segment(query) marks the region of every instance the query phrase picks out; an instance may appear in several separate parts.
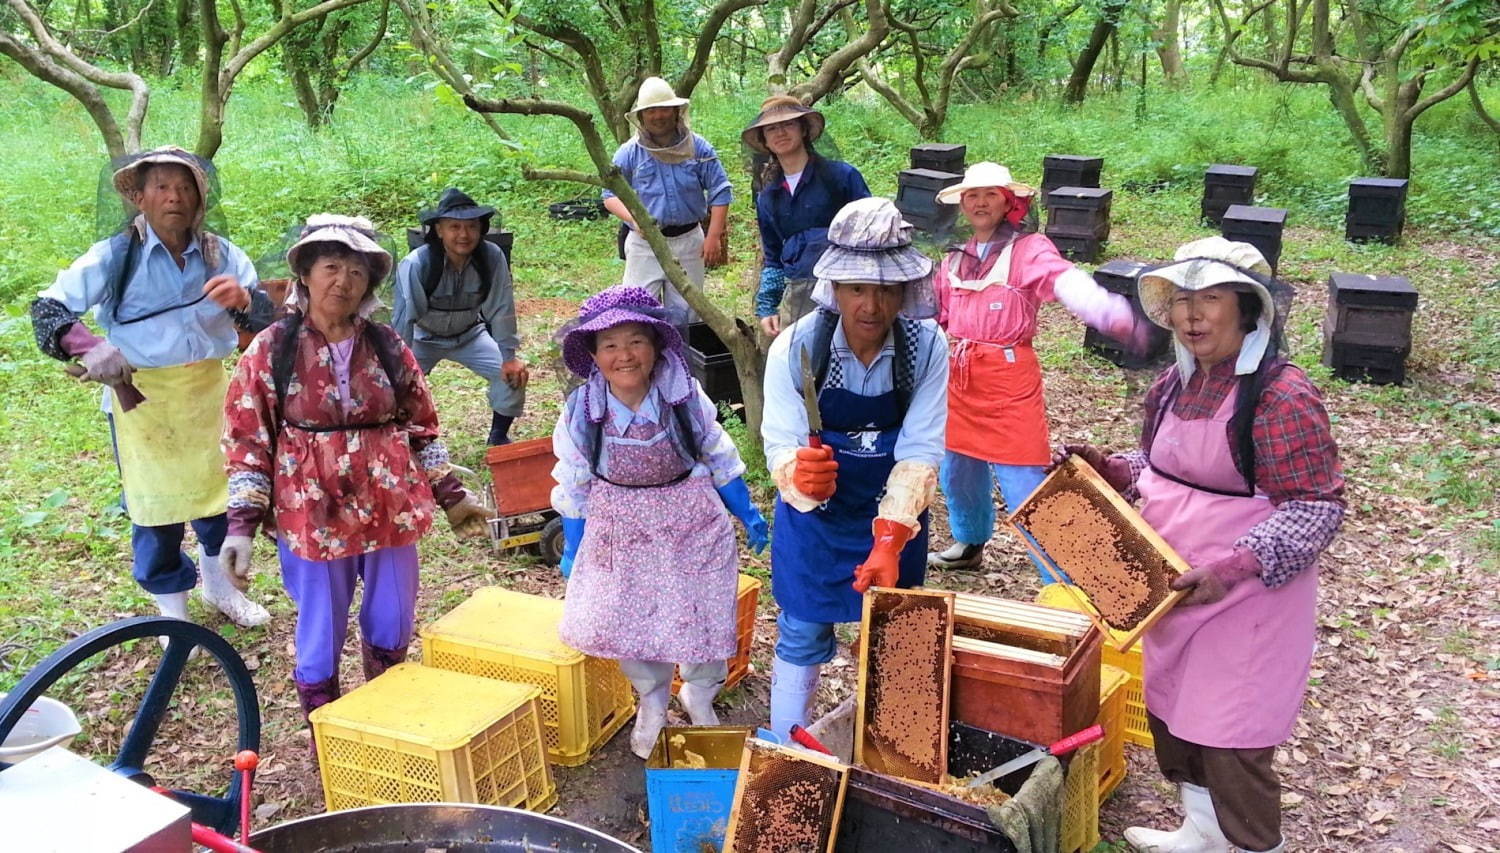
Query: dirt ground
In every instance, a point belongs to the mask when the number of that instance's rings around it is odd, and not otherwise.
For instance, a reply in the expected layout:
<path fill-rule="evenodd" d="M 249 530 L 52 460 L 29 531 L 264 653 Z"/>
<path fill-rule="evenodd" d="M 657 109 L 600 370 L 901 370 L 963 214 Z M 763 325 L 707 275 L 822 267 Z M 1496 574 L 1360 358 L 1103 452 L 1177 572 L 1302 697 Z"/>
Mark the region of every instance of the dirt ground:
<path fill-rule="evenodd" d="M 1307 699 L 1293 737 L 1277 751 L 1288 850 L 1473 851 L 1500 850 L 1500 634 L 1493 556 L 1478 549 L 1474 533 L 1492 522 L 1486 513 L 1464 518 L 1388 482 L 1403 475 L 1400 456 L 1428 444 L 1433 426 L 1358 386 L 1333 383 L 1324 390 L 1348 478 L 1349 513 L 1341 534 L 1322 559 L 1317 649 Z M 322 810 L 322 796 L 290 681 L 293 611 L 274 581 L 260 578 L 255 592 L 276 616 L 268 628 L 229 635 L 254 670 L 264 721 L 255 821 L 263 826 Z M 1046 390 L 1054 440 L 1086 440 L 1115 449 L 1134 440 L 1149 371 L 1126 375 L 1102 362 L 1080 360 L 1067 370 L 1046 369 Z M 210 791 L 224 783 L 231 749 L 223 733 L 231 711 L 220 676 L 195 663 L 161 739 L 152 767 L 163 781 L 185 788 Z M 555 768 L 561 799 L 553 814 L 600 829 L 644 849 L 649 847 L 642 766 L 628 751 L 628 727 L 580 769 Z M 530 558 L 457 543 L 444 530 L 423 543 L 424 577 L 418 623 L 432 621 L 480 586 L 498 584 L 559 597 L 564 587 L 556 572 Z M 131 695 L 149 675 L 159 650 L 144 643 L 107 655 L 75 688 L 74 707 L 87 708 L 88 749 L 98 756 L 111 755 L 128 722 Z M 1115 843 L 1126 825 L 1176 826 L 1175 792 L 1160 777 L 1148 750 L 1129 747 L 1129 776 L 1099 814 L 1103 841 Z M 1413 355 L 1413 393 L 1500 411 L 1495 382 L 1439 355 L 1442 312 L 1422 320 L 1436 344 Z M 992 542 L 981 571 L 931 573 L 927 585 L 1032 600 L 1039 586 L 1036 575 L 1013 540 L 1002 531 Z M 775 610 L 768 591 L 762 596 L 751 676 L 721 699 L 721 712 L 728 723 L 762 723 L 766 713 Z M 818 710 L 828 709 L 854 690 L 854 665 L 845 645 L 825 674 Z M 1062 311 L 1047 311 L 1038 350 L 1075 345 L 1082 332 Z M 1296 311 L 1322 313 L 1321 284 L 1303 281 Z M 543 408 L 518 424 L 521 435 L 545 435 L 555 414 Z M 539 299 L 528 325 L 547 326 L 569 307 Z M 353 638 L 343 673 L 346 686 L 360 683 Z M 933 543 L 948 542 L 940 507 L 933 528 Z M 765 575 L 768 559 L 746 555 L 746 566 Z M 1473 465 L 1500 465 L 1491 451 L 1477 453 Z M 478 417 L 456 429 L 483 436 Z M 1470 253 L 1467 247 L 1442 243 L 1435 252 Z M 274 576 L 270 554 L 260 554 L 262 571 Z M 1493 447 L 1495 423 L 1478 446 Z"/>

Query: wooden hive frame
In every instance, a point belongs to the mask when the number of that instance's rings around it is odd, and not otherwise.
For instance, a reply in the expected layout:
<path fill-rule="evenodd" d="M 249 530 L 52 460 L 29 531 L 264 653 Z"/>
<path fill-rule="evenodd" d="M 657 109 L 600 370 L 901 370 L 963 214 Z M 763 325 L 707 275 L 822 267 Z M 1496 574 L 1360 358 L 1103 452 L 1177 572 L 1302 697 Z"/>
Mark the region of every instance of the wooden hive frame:
<path fill-rule="evenodd" d="M 834 853 L 848 780 L 848 767 L 832 758 L 808 751 L 796 750 L 751 737 L 745 741 L 722 853 Z M 807 806 L 802 816 L 816 839 L 811 845 L 793 844 L 783 824 L 779 835 L 775 830 L 788 819 L 786 812 L 797 805 L 785 800 L 794 795 L 792 787 L 801 783 L 816 800 Z"/>
<path fill-rule="evenodd" d="M 1127 651 L 1152 624 L 1188 594 L 1188 590 L 1172 591 L 1169 583 L 1192 569 L 1161 536 L 1090 466 L 1075 455 L 1056 468 L 1008 519 L 1011 529 L 1031 553 L 1100 628 L 1110 645 L 1123 653 Z M 1116 541 L 1134 542 L 1138 549 L 1150 552 L 1153 558 L 1140 567 L 1151 577 L 1144 596 L 1151 609 L 1133 625 L 1113 625 L 1089 599 L 1102 597 L 1109 587 L 1109 579 L 1099 576 L 1097 564 L 1079 563 L 1060 567 L 1025 526 L 1025 521 L 1045 500 L 1062 491 L 1082 492 L 1093 506 L 1105 505 L 1110 512 L 1097 514 L 1115 533 Z M 1088 599 L 1077 592 L 1076 586 L 1088 594 Z M 1122 632 L 1118 638 L 1112 631 Z"/>
<path fill-rule="evenodd" d="M 946 779 L 950 687 L 954 614 L 954 594 L 936 591 L 876 588 L 867 591 L 863 604 L 855 725 L 854 762 L 881 773 L 934 785 L 941 784 Z M 897 721 L 903 710 L 898 706 L 886 709 L 880 664 L 881 657 L 892 658 L 909 650 L 893 648 L 896 642 L 930 648 L 931 672 L 908 672 L 911 680 L 921 680 L 909 690 L 892 691 L 908 698 L 931 684 L 932 713 L 910 714 Z M 921 609 L 932 609 L 938 616 L 936 630 L 926 637 L 906 633 L 897 638 L 884 637 L 883 627 L 902 615 Z M 920 757 L 882 734 L 892 730 L 900 731 L 908 748 L 921 740 L 929 754 Z"/>
<path fill-rule="evenodd" d="M 959 592 L 955 593 L 954 632 L 956 636 L 1020 647 L 1067 658 L 1095 627 L 1093 621 L 1084 614 L 1029 603 Z"/>

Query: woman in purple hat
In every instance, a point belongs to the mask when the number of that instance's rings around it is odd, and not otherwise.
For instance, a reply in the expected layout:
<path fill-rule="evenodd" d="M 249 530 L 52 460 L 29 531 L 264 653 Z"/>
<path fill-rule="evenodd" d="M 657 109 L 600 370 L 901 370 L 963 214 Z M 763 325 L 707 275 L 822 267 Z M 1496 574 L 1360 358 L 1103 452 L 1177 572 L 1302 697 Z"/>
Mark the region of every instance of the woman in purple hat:
<path fill-rule="evenodd" d="M 681 703 L 695 725 L 718 725 L 712 702 L 727 676 L 727 660 L 736 650 L 737 549 L 730 514 L 744 523 L 750 547 L 758 553 L 768 545 L 768 529 L 742 478 L 745 467 L 733 442 L 716 421 L 716 408 L 689 372 L 678 330 L 661 304 L 642 287 L 615 286 L 588 299 L 562 334 L 564 363 L 587 381 L 569 395 L 554 433 L 553 508 L 562 515 L 566 540 L 561 569 L 569 579 L 559 636 L 567 644 L 593 656 L 616 659 L 641 696 L 631 749 L 646 759 L 665 721 L 674 665 L 682 670 Z"/>

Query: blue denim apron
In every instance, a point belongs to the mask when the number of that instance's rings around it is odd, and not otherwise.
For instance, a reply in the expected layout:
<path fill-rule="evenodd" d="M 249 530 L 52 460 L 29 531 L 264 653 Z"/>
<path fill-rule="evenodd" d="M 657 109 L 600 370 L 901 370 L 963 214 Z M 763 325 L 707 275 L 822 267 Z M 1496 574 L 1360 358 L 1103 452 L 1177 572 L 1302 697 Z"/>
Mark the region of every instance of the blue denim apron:
<path fill-rule="evenodd" d="M 861 619 L 862 596 L 853 590 L 854 568 L 865 560 L 873 543 L 872 525 L 889 474 L 895 464 L 894 449 L 902 423 L 895 391 L 867 397 L 838 387 L 821 391 L 818 405 L 824 421 L 821 440 L 834 449 L 838 465 L 836 494 L 829 501 L 806 514 L 788 506 L 777 496 L 772 550 L 772 591 L 777 604 L 792 617 L 808 622 L 831 623 L 857 621 Z M 924 583 L 928 537 L 928 515 L 925 511 L 919 519 L 921 529 L 901 551 L 899 587 L 908 588 Z"/>

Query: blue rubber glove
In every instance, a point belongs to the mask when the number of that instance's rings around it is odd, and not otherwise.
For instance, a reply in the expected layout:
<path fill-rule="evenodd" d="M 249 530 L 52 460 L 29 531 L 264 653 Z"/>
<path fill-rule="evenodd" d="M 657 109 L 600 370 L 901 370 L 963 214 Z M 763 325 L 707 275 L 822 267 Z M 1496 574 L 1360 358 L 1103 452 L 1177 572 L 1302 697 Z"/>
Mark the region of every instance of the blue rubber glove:
<path fill-rule="evenodd" d="M 763 317 L 777 314 L 785 289 L 785 277 L 784 272 L 781 268 L 763 267 L 755 300 L 755 309 L 757 317 Z"/>
<path fill-rule="evenodd" d="M 562 517 L 562 525 L 564 537 L 564 547 L 559 566 L 562 575 L 566 578 L 570 576 L 581 541 L 584 535 L 586 518 L 578 518 Z"/>
<path fill-rule="evenodd" d="M 767 523 L 757 508 L 753 505 L 748 488 L 743 479 L 738 477 L 728 483 L 715 488 L 729 512 L 739 519 L 746 529 L 748 543 L 753 553 L 761 554 L 769 544 L 769 533 Z"/>

